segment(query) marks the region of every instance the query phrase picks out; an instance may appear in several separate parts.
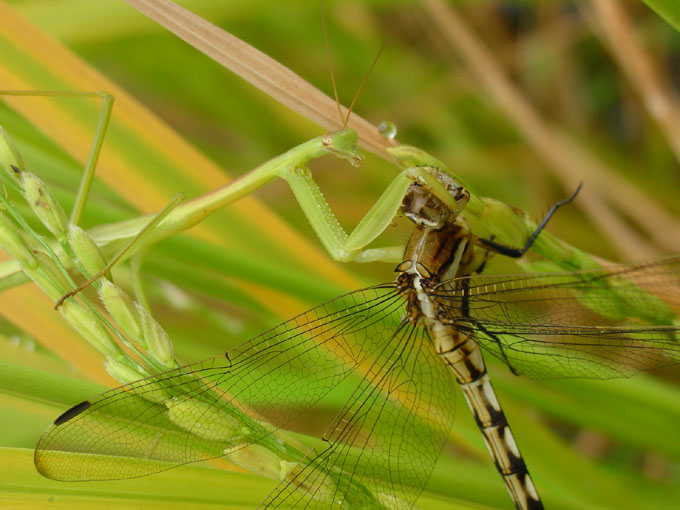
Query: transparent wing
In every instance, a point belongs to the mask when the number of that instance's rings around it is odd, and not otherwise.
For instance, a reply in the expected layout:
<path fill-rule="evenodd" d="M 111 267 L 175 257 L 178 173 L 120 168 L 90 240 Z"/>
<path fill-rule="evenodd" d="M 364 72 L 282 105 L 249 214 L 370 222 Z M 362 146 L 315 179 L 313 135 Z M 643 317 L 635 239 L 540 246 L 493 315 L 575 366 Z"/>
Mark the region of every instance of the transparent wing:
<path fill-rule="evenodd" d="M 462 331 L 474 335 L 484 347 L 505 362 L 516 372 L 539 378 L 580 377 L 603 379 L 630 375 L 639 371 L 680 362 L 680 254 L 667 258 L 643 263 L 614 266 L 604 269 L 576 272 L 529 275 L 476 276 L 444 282 L 434 293 L 442 305 L 450 322 Z"/>
<path fill-rule="evenodd" d="M 342 411 L 338 414 L 320 442 L 308 455 L 305 462 L 295 465 L 279 485 L 261 505 L 266 508 L 313 508 L 408 509 L 412 507 L 430 476 L 454 418 L 454 381 L 449 371 L 436 354 L 424 329 L 403 322 L 371 364 L 365 367 L 364 379 Z"/>
<path fill-rule="evenodd" d="M 103 480 L 142 476 L 183 464 L 218 457 L 257 441 L 279 449 L 283 459 L 294 455 L 271 436 L 272 430 L 285 425 L 325 395 L 362 364 L 385 349 L 403 315 L 404 301 L 394 287 L 386 285 L 353 292 L 310 310 L 219 356 L 150 377 L 103 393 L 70 409 L 57 419 L 41 437 L 35 453 L 35 465 L 44 476 L 61 480 Z"/>

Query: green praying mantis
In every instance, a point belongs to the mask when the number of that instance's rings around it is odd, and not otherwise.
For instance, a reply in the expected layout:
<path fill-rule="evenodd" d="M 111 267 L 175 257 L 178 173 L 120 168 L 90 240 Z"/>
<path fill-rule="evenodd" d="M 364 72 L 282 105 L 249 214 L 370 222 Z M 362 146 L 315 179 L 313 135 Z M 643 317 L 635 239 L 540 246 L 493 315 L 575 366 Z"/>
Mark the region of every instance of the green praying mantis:
<path fill-rule="evenodd" d="M 277 178 L 286 181 L 309 222 L 326 250 L 333 259 L 342 262 L 398 262 L 403 246 L 367 248 L 393 222 L 408 186 L 415 181 L 424 185 L 453 208 L 448 192 L 422 168 L 433 167 L 448 173 L 445 165 L 420 149 L 402 144 L 387 149 L 401 169 L 398 174 L 349 236 L 343 230 L 314 180 L 308 166 L 312 160 L 329 155 L 358 166 L 363 157 L 358 146 L 357 132 L 344 126 L 302 144 L 267 162 L 219 189 L 180 205 L 163 219 L 135 249 L 139 250 L 193 226 L 213 212 L 231 204 Z M 482 221 L 493 236 L 504 239 L 511 233 L 511 240 L 526 239 L 536 230 L 537 225 L 522 214 L 494 199 L 480 197 L 473 194 L 465 210 L 471 221 Z M 538 253 L 554 263 L 556 267 L 566 269 L 581 269 L 600 266 L 589 255 L 547 234 L 543 236 L 531 247 Z M 112 102 L 111 96 L 103 95 L 104 104 L 92 152 L 71 218 L 72 223 L 77 223 L 82 211 L 92 179 L 98 152 L 101 147 Z M 96 228 L 92 236 L 101 243 L 125 241 L 134 238 L 151 219 L 148 215 L 136 219 Z M 21 91 L 2 91 L 6 95 L 23 95 L 34 94 Z"/>
<path fill-rule="evenodd" d="M 396 212 L 399 200 L 410 180 L 428 178 L 417 170 L 422 165 L 446 169 L 443 164 L 424 152 L 412 147 L 404 146 L 389 147 L 386 152 L 401 171 L 376 204 L 348 237 L 342 232 L 325 202 L 319 197 L 313 180 L 302 171 L 312 160 L 327 154 L 356 161 L 358 148 L 350 133 L 341 130 L 330 138 L 312 140 L 295 148 L 255 169 L 235 182 L 180 206 L 166 218 L 144 244 L 149 245 L 160 239 L 166 238 L 199 222 L 210 213 L 232 203 L 275 178 L 281 178 L 287 181 L 322 243 L 333 259 L 341 261 L 399 260 L 402 247 L 366 248 L 390 223 Z M 494 236 L 509 245 L 521 245 L 537 226 L 503 203 L 487 198 L 483 198 L 473 192 L 471 202 L 465 207 L 468 220 L 488 236 Z M 599 266 L 590 256 L 550 236 L 544 236 L 532 247 L 535 251 L 553 262 L 556 269 L 579 269 Z M 97 227 L 92 234 L 99 244 L 119 244 L 133 238 L 149 220 L 148 216 L 112 225 Z M 104 135 L 107 112 L 102 111 L 95 135 L 93 155 L 97 153 Z M 75 220 L 87 195 L 84 188 L 73 211 Z M 339 129 L 344 121 L 337 122 Z"/>

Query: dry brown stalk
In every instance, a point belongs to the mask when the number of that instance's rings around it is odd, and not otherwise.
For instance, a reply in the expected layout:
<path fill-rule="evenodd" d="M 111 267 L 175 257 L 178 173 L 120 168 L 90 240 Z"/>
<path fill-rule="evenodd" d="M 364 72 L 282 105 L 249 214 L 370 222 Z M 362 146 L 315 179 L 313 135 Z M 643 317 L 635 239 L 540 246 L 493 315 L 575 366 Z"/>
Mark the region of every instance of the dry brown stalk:
<path fill-rule="evenodd" d="M 289 69 L 275 60 L 222 29 L 168 0 L 124 0 L 129 4 L 155 21 L 194 47 L 281 103 L 313 122 L 328 130 L 342 128 L 335 101 Z M 356 130 L 362 147 L 384 158 L 391 159 L 384 149 L 397 143 L 380 135 L 376 127 L 354 113 L 349 120 L 348 126 Z M 343 114 L 347 115 L 347 110 L 343 107 Z"/>
<path fill-rule="evenodd" d="M 653 255 L 654 251 L 639 233 L 632 228 L 609 207 L 605 198 L 620 210 L 629 214 L 629 219 L 638 224 L 662 249 L 675 251 L 680 249 L 680 224 L 674 218 L 632 185 L 619 177 L 601 161 L 564 133 L 545 122 L 518 88 L 512 84 L 491 52 L 474 34 L 452 7 L 439 0 L 425 0 L 425 6 L 434 26 L 438 27 L 452 48 L 462 59 L 542 160 L 567 189 L 572 189 L 580 180 L 586 180 L 588 186 L 579 202 L 592 221 L 620 252 L 627 256 L 644 257 Z"/>
<path fill-rule="evenodd" d="M 617 0 L 591 0 L 593 18 L 602 29 L 595 31 L 611 54 L 640 97 L 647 111 L 657 124 L 666 138 L 678 161 L 680 161 L 680 101 L 669 85 L 668 79 L 655 64 L 654 60 L 639 43 L 628 15 Z"/>

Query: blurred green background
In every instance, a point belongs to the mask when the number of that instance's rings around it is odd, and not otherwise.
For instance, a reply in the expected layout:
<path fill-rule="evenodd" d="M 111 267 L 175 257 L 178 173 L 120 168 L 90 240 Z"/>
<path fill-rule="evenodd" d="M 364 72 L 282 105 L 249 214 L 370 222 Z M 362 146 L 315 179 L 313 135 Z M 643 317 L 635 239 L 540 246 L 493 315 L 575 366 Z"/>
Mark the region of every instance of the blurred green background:
<path fill-rule="evenodd" d="M 326 1 L 329 37 L 342 101 L 348 103 L 383 40 L 389 44 L 358 101 L 357 112 L 375 124 L 388 119 L 399 127 L 398 139 L 432 153 L 472 185 L 475 192 L 513 204 L 537 218 L 582 180 L 586 188 L 576 204 L 560 211 L 548 229 L 576 246 L 602 257 L 621 261 L 679 251 L 680 119 L 677 84 L 680 74 L 680 34 L 640 1 L 542 2 L 457 1 L 449 4 L 466 31 L 457 30 L 453 42 L 437 23 L 434 1 Z M 261 93 L 118 0 L 14 0 L 3 3 L 36 27 L 29 29 L 1 17 L 0 89 L 18 87 L 89 91 L 102 87 L 98 70 L 215 163 L 200 158 L 130 106 L 117 89 L 104 88 L 117 97 L 108 150 L 112 164 L 104 160 L 83 224 L 89 227 L 157 210 L 178 190 L 194 197 L 324 131 Z M 143 269 L 154 314 L 175 341 L 177 357 L 188 362 L 220 352 L 295 313 L 344 291 L 392 279 L 393 267 L 386 264 L 336 264 L 326 259 L 285 183 L 275 181 L 256 193 L 257 198 L 291 227 L 285 231 L 257 209 L 219 212 L 200 230 L 168 240 L 153 249 Z M 575 381 L 539 383 L 514 377 L 493 362 L 491 370 L 511 424 L 548 508 L 670 508 L 680 500 L 680 375 L 672 369 L 623 381 L 601 382 Z M 158 477 L 107 484 L 56 484 L 34 474 L 29 452 L 43 429 L 65 408 L 97 391 L 92 382 L 111 384 L 94 355 L 62 342 L 48 303 L 33 303 L 14 289 L 1 302 L 1 359 L 0 494 L 10 507 L 80 506 L 166 508 L 254 507 L 271 483 L 258 477 L 201 467 L 182 468 Z M 190 0 L 177 2 L 230 31 L 330 94 L 330 83 L 318 5 L 316 1 Z M 30 120 L 0 104 L 0 121 L 19 145 L 29 168 L 48 182 L 69 210 L 88 145 L 70 144 L 70 137 L 93 135 L 98 105 L 92 100 L 59 99 L 55 117 L 41 106 Z M 419 505 L 423 508 L 512 508 L 467 410 L 460 405 L 453 436 Z M 350 231 L 396 174 L 394 166 L 372 155 L 358 169 L 328 157 L 313 163 L 313 174 L 344 227 Z M 46 45 L 42 37 L 54 38 L 86 62 L 86 73 Z M 384 234 L 381 245 L 406 241 L 408 224 L 398 222 Z M 514 270 L 508 261 L 495 260 L 488 272 Z M 671 2 L 651 2 L 677 22 Z M 124 285 L 129 274 L 123 267 L 116 274 Z M 42 48 L 45 71 L 34 62 Z M 319 415 L 333 416 L 333 404 Z"/>

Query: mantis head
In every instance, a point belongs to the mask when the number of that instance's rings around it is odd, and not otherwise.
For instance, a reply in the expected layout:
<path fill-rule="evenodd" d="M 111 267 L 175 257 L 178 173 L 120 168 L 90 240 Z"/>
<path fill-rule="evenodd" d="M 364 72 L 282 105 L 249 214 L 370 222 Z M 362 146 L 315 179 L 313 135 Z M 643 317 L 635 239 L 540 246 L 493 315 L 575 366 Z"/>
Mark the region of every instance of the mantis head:
<path fill-rule="evenodd" d="M 358 136 L 356 130 L 349 128 L 344 128 L 337 130 L 328 132 L 322 136 L 322 142 L 327 151 L 339 158 L 348 160 L 354 166 L 358 166 L 364 157 L 358 146 Z"/>

